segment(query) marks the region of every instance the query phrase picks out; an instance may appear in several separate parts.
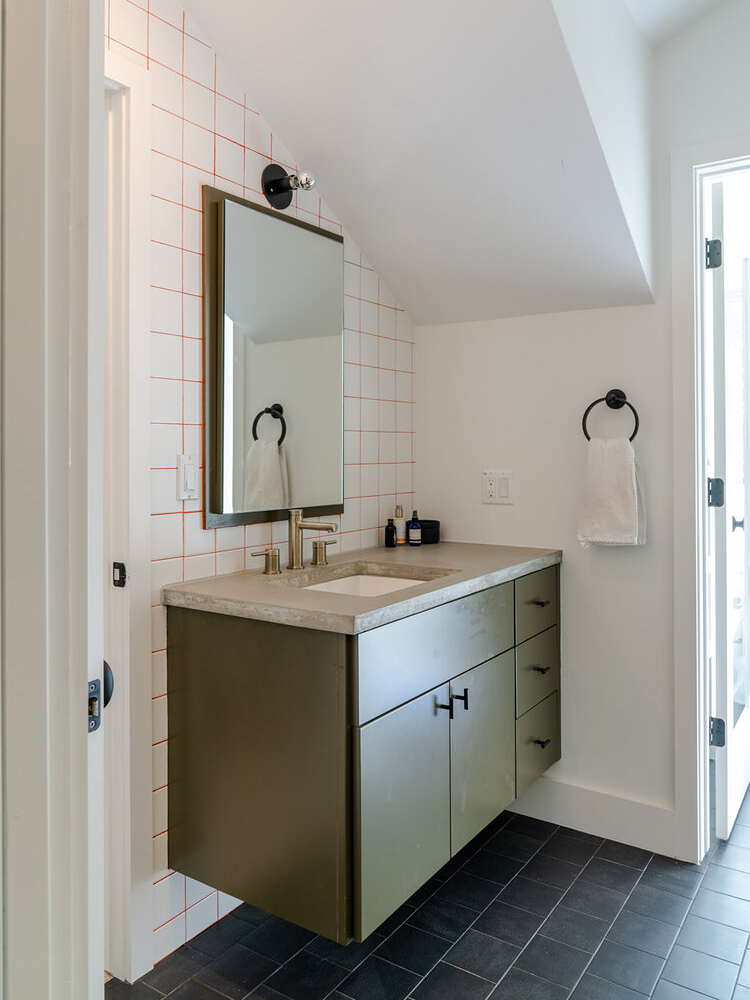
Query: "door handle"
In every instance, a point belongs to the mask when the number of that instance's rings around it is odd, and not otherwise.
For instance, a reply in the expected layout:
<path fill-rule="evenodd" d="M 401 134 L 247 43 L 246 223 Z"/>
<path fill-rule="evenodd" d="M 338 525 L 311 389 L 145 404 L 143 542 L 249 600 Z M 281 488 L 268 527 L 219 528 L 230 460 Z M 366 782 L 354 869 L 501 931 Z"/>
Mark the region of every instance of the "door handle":
<path fill-rule="evenodd" d="M 744 516 L 742 520 L 736 520 L 734 516 L 732 516 L 732 533 L 738 528 L 742 528 L 744 531 Z"/>
<path fill-rule="evenodd" d="M 445 710 L 449 712 L 449 717 L 452 721 L 454 717 L 454 711 L 453 702 L 449 700 L 449 704 L 445 704 L 435 703 L 435 708 Z"/>
<path fill-rule="evenodd" d="M 549 606 L 551 602 L 550 600 L 546 600 L 534 599 L 531 603 L 541 608 L 544 608 Z"/>
<path fill-rule="evenodd" d="M 465 687 L 463 695 L 451 694 L 450 696 L 451 700 L 459 700 L 464 702 L 464 709 L 468 711 L 469 705 L 469 699 L 468 688 Z"/>
<path fill-rule="evenodd" d="M 546 667 L 538 666 L 533 666 L 533 670 L 543 675 L 547 673 L 552 669 L 551 666 L 544 666 Z"/>

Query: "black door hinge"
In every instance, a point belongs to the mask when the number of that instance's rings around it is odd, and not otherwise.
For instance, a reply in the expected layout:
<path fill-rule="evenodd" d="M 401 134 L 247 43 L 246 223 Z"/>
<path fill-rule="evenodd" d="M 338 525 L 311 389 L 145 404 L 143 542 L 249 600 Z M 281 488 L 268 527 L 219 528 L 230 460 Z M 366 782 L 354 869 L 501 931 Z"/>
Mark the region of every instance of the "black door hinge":
<path fill-rule="evenodd" d="M 125 587 L 127 577 L 125 564 L 122 562 L 113 562 L 113 583 L 115 587 Z"/>
<path fill-rule="evenodd" d="M 707 494 L 709 507 L 723 507 L 725 502 L 724 493 L 724 481 L 720 478 L 708 478 L 708 490 Z"/>
<path fill-rule="evenodd" d="M 726 729 L 724 720 L 716 717 L 709 717 L 709 745 L 715 747 L 724 747 L 726 743 Z"/>
<path fill-rule="evenodd" d="M 722 266 L 722 245 L 721 240 L 717 239 L 712 240 L 706 239 L 705 244 L 705 265 L 706 269 L 714 269 Z"/>
<path fill-rule="evenodd" d="M 88 731 L 92 732 L 97 730 L 101 723 L 101 684 L 99 679 L 88 681 Z"/>

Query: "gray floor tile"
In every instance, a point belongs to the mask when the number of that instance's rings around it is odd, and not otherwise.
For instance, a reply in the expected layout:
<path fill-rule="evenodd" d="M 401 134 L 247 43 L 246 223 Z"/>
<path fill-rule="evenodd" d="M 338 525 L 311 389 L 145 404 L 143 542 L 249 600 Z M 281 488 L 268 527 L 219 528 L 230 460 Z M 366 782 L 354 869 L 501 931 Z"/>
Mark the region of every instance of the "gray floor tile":
<path fill-rule="evenodd" d="M 628 898 L 625 893 L 599 886 L 579 879 L 566 893 L 561 904 L 570 908 L 602 919 L 613 920 Z"/>
<path fill-rule="evenodd" d="M 607 861 L 595 856 L 585 867 L 581 875 L 581 879 L 595 884 L 604 887 L 618 891 L 628 893 L 633 889 L 640 876 L 640 871 L 613 862 Z"/>
<path fill-rule="evenodd" d="M 494 984 L 461 969 L 441 962 L 428 974 L 411 995 L 415 1000 L 470 1000 L 484 1000 L 494 988 Z"/>
<path fill-rule="evenodd" d="M 588 970 L 591 974 L 648 995 L 652 992 L 664 964 L 660 958 L 614 942 L 605 940 L 599 950 L 595 955 Z"/>
<path fill-rule="evenodd" d="M 610 929 L 610 922 L 602 919 L 567 908 L 560 904 L 540 928 L 540 934 L 590 953 L 594 952 Z"/>
<path fill-rule="evenodd" d="M 677 925 L 681 924 L 691 904 L 691 900 L 683 896 L 645 885 L 639 884 L 627 900 L 626 909 L 669 923 Z"/>
<path fill-rule="evenodd" d="M 586 973 L 571 995 L 571 1000 L 643 1000 L 643 995 L 627 988 L 599 978 Z"/>
<path fill-rule="evenodd" d="M 745 930 L 750 931 L 750 903 L 719 892 L 701 887 L 696 896 L 691 908 L 691 912 L 696 915 Z"/>
<path fill-rule="evenodd" d="M 506 973 L 519 954 L 520 948 L 470 928 L 444 957 L 443 961 L 480 976 L 495 983 Z"/>
<path fill-rule="evenodd" d="M 689 914 L 678 936 L 677 944 L 737 964 L 742 962 L 748 940 L 748 932 Z"/>
<path fill-rule="evenodd" d="M 679 985 L 671 983 L 662 979 L 659 982 L 652 996 L 652 1000 L 705 1000 L 705 994 L 699 994 L 694 991 Z"/>
<path fill-rule="evenodd" d="M 750 902 L 750 874 L 723 867 L 719 864 L 711 863 L 706 873 L 702 884 L 705 888 L 714 890 Z"/>
<path fill-rule="evenodd" d="M 651 852 L 614 841 L 606 840 L 597 851 L 597 857 L 640 870 L 644 869 L 650 861 L 653 855 Z"/>
<path fill-rule="evenodd" d="M 607 936 L 609 940 L 641 950 L 664 959 L 668 956 L 677 936 L 678 928 L 672 924 L 668 924 L 629 910 L 624 910 L 615 921 Z"/>
<path fill-rule="evenodd" d="M 537 935 L 527 946 L 516 960 L 515 967 L 549 981 L 571 988 L 575 985 L 591 959 L 590 954 L 557 941 Z"/>
<path fill-rule="evenodd" d="M 702 993 L 717 1000 L 731 1000 L 737 977 L 740 967 L 717 958 L 676 945 L 667 962 L 662 975 L 666 980 Z"/>
<path fill-rule="evenodd" d="M 544 980 L 513 967 L 498 985 L 491 995 L 492 1000 L 567 1000 L 570 994 L 569 989 Z"/>

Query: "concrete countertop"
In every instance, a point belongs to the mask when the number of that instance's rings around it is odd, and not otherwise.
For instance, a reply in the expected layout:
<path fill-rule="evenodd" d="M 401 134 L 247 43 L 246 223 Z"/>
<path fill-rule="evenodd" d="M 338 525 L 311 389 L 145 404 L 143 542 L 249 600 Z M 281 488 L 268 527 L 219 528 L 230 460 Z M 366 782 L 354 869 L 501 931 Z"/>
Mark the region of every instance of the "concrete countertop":
<path fill-rule="evenodd" d="M 261 570 L 229 574 L 166 586 L 162 590 L 162 600 L 165 605 L 254 619 L 325 631 L 355 635 L 561 562 L 561 550 L 448 542 L 418 547 L 402 546 L 394 548 L 376 547 L 341 553 L 331 558 L 327 567 L 282 572 L 281 576 L 265 576 Z M 346 568 L 355 563 L 377 564 L 377 574 L 384 576 L 414 576 L 425 582 L 377 597 L 359 597 L 304 589 L 305 585 L 352 575 Z"/>

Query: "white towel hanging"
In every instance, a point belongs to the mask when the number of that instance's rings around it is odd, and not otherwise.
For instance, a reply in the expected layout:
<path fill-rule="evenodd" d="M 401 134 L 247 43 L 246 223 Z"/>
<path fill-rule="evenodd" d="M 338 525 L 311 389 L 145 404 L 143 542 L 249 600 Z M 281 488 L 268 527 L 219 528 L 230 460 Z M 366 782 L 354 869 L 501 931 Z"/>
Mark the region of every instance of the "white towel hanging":
<path fill-rule="evenodd" d="M 256 440 L 251 443 L 245 459 L 244 494 L 244 509 L 249 510 L 274 510 L 288 507 L 288 479 L 285 449 L 274 440 Z"/>
<path fill-rule="evenodd" d="M 630 441 L 624 437 L 607 439 L 593 438 L 589 442 L 583 502 L 577 537 L 581 545 L 624 546 L 644 545 L 646 541 L 646 509 L 642 473 Z"/>

